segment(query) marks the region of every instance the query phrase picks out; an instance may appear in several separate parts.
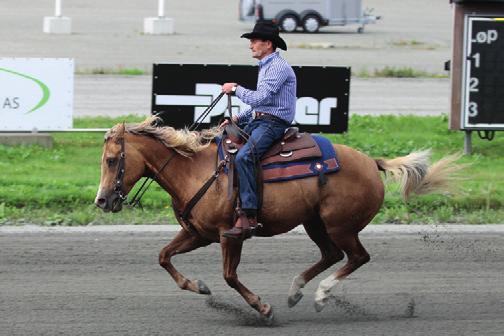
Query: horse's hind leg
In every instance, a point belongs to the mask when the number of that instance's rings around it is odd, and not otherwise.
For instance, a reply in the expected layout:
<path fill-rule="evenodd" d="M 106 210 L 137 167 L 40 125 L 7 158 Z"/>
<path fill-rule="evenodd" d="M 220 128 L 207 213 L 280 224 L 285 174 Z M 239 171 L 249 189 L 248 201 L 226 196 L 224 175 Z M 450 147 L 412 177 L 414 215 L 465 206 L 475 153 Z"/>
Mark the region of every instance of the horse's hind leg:
<path fill-rule="evenodd" d="M 325 279 L 321 281 L 315 294 L 315 309 L 320 312 L 323 309 L 329 298 L 331 289 L 340 281 L 344 279 L 354 271 L 370 260 L 370 256 L 364 248 L 359 240 L 357 232 L 345 233 L 336 232 L 329 234 L 335 244 L 345 252 L 348 258 L 347 262 L 345 265 Z"/>
<path fill-rule="evenodd" d="M 184 229 L 181 229 L 171 242 L 161 250 L 159 257 L 159 263 L 169 273 L 180 288 L 186 290 L 201 294 L 212 294 L 202 280 L 189 280 L 174 267 L 171 262 L 171 257 L 177 254 L 185 253 L 201 247 L 209 245 L 211 241 L 206 240 L 201 237 L 192 235 Z"/>
<path fill-rule="evenodd" d="M 320 218 L 316 218 L 303 224 L 306 232 L 319 248 L 321 253 L 321 259 L 315 264 L 294 278 L 289 291 L 288 302 L 288 306 L 292 307 L 297 304 L 303 295 L 300 289 L 303 287 L 316 276 L 343 258 L 344 254 L 331 240 L 325 229 L 324 225 Z"/>

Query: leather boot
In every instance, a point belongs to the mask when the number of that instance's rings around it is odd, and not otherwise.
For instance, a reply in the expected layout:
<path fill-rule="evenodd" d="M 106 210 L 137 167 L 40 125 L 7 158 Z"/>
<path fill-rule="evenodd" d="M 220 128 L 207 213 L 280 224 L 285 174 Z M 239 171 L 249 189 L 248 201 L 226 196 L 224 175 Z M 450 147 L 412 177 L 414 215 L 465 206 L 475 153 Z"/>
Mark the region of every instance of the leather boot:
<path fill-rule="evenodd" d="M 251 238 L 255 233 L 255 231 L 258 225 L 256 217 L 247 217 L 244 212 L 239 212 L 238 217 L 233 228 L 224 232 L 222 236 L 229 238 L 237 239 L 242 241 Z"/>

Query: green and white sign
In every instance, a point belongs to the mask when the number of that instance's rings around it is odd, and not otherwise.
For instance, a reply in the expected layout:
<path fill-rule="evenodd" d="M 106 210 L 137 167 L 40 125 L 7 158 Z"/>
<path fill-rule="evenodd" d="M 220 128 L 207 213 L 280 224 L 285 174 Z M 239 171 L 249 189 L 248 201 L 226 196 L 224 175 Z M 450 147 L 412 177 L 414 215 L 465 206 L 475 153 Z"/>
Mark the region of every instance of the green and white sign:
<path fill-rule="evenodd" d="M 73 59 L 11 58 L 0 58 L 0 131 L 30 131 L 35 130 L 46 131 L 71 129 L 73 125 L 72 115 L 73 111 L 74 63 Z"/>

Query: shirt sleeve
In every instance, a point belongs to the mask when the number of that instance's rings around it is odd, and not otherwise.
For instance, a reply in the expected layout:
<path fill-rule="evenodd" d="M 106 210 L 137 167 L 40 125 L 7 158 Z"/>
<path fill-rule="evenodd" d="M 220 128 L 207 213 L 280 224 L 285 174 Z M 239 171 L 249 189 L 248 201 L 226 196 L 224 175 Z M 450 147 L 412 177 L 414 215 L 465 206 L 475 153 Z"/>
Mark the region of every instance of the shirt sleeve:
<path fill-rule="evenodd" d="M 277 63 L 273 63 L 266 69 L 262 80 L 258 83 L 256 91 L 251 90 L 238 86 L 235 93 L 237 97 L 245 103 L 253 108 L 262 105 L 266 105 L 274 94 L 278 93 L 282 85 L 286 80 L 289 74 L 288 70 L 283 62 L 279 62 Z"/>

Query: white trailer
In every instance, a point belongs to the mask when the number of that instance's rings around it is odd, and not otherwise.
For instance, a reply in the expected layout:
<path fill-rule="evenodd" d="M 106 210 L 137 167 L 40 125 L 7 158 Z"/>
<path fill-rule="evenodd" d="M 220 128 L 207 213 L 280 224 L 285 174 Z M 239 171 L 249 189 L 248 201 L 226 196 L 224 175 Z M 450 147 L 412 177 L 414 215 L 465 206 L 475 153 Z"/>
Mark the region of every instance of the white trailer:
<path fill-rule="evenodd" d="M 341 26 L 349 24 L 359 24 L 357 31 L 362 33 L 366 24 L 374 23 L 382 17 L 371 15 L 371 10 L 362 10 L 362 0 L 240 0 L 240 20 L 267 20 L 276 23 L 283 32 L 292 32 L 301 27 L 305 32 L 314 33 L 324 26 Z"/>

